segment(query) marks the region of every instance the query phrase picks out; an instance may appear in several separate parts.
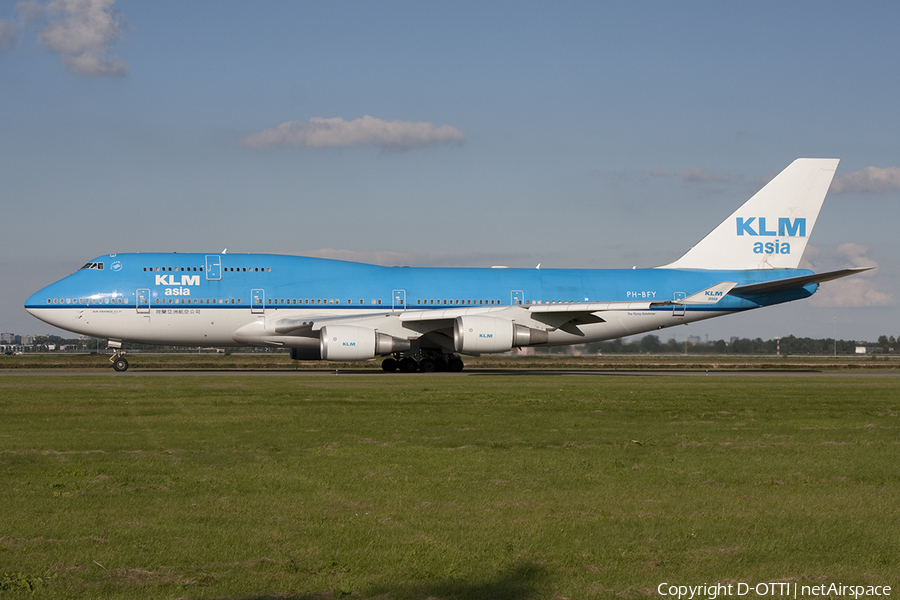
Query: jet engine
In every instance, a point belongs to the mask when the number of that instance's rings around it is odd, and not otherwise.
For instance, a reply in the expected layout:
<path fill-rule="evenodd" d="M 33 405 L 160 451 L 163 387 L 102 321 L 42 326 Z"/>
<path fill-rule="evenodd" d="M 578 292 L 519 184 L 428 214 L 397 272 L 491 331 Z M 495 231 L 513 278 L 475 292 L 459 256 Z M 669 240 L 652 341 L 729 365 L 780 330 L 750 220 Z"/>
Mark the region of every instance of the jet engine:
<path fill-rule="evenodd" d="M 531 328 L 514 322 L 508 319 L 482 315 L 464 315 L 457 318 L 454 324 L 454 347 L 457 352 L 471 354 L 506 352 L 516 347 L 536 345 L 546 343 L 549 337 L 546 331 Z"/>
<path fill-rule="evenodd" d="M 371 359 L 377 356 L 382 356 L 410 350 L 410 340 L 396 338 L 369 328 L 347 325 L 325 325 L 320 331 L 320 355 L 322 360 L 350 361 Z"/>

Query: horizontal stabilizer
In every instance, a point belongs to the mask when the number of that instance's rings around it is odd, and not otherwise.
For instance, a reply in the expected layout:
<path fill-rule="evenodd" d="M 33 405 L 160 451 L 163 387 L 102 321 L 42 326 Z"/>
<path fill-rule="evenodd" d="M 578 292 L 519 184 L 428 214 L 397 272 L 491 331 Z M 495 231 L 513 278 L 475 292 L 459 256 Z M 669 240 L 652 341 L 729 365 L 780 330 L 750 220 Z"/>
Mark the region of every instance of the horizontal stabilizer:
<path fill-rule="evenodd" d="M 817 284 L 870 270 L 875 267 L 855 267 L 836 271 L 757 283 L 734 287 L 729 293 L 734 296 L 745 296 L 785 291 L 800 288 L 810 284 Z"/>

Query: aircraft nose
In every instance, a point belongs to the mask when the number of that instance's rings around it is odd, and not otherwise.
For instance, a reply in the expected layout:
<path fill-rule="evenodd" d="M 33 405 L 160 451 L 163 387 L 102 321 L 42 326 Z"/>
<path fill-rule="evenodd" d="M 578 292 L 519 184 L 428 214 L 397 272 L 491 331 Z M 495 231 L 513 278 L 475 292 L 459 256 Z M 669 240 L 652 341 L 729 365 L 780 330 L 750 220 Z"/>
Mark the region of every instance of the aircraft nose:
<path fill-rule="evenodd" d="M 41 306 L 45 305 L 48 297 L 45 292 L 46 288 L 45 288 L 40 291 L 33 294 L 25 300 L 24 309 L 30 314 L 35 315 L 35 313 Z"/>
<path fill-rule="evenodd" d="M 58 320 L 59 313 L 52 310 L 52 299 L 59 296 L 53 292 L 56 284 L 52 284 L 31 295 L 25 302 L 24 308 L 31 315 L 51 325 L 60 326 L 54 321 Z"/>

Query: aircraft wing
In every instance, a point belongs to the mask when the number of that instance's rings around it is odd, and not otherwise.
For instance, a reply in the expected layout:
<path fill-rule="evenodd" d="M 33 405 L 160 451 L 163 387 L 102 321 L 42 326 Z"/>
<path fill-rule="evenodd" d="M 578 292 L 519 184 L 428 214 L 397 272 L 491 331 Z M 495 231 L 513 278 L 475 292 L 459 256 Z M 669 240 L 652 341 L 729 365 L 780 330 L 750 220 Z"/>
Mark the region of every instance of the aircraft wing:
<path fill-rule="evenodd" d="M 677 305 L 708 305 L 717 303 L 728 294 L 738 283 L 725 281 L 700 291 L 683 299 L 660 301 L 630 302 L 593 302 L 540 305 L 530 305 L 529 310 L 533 313 L 588 313 L 612 311 L 621 311 L 644 310 L 659 307 Z"/>
<path fill-rule="evenodd" d="M 400 312 L 392 312 L 338 315 L 313 317 L 286 317 L 273 320 L 268 326 L 269 332 L 282 336 L 317 337 L 320 329 L 328 324 L 350 324 L 378 329 L 388 329 L 392 320 L 401 324 L 409 329 L 427 331 L 447 327 L 452 328 L 453 320 L 462 315 L 466 315 L 505 312 L 514 307 L 456 307 L 436 310 L 407 310 Z M 535 304 L 520 308 L 528 310 L 533 316 L 564 313 L 564 322 L 597 312 L 647 310 L 653 308 L 676 305 L 708 305 L 717 303 L 736 286 L 736 282 L 722 282 L 680 300 L 628 302 L 591 302 L 548 304 Z M 257 324 L 254 329 L 261 328 Z"/>
<path fill-rule="evenodd" d="M 313 337 L 318 337 L 319 330 L 324 326 L 330 324 L 351 324 L 378 329 L 378 324 L 399 313 L 384 312 L 376 313 L 336 315 L 327 316 L 288 317 L 274 319 L 271 324 L 272 329 L 279 335 L 291 335 Z"/>
<path fill-rule="evenodd" d="M 674 300 L 634 302 L 594 302 L 541 305 L 532 305 L 527 309 L 531 312 L 532 318 L 554 328 L 558 328 L 576 335 L 583 335 L 577 325 L 592 323 L 603 322 L 602 313 L 617 311 L 639 311 L 675 305 L 710 305 L 718 303 L 737 283 L 724 281 L 682 299 Z"/>

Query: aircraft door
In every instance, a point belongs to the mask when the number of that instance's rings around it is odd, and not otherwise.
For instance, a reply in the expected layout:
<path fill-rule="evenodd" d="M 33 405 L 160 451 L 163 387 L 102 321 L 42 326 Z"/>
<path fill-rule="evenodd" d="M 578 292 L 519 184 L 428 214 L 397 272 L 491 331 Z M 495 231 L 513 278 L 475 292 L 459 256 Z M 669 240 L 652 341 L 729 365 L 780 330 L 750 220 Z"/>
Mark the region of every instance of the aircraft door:
<path fill-rule="evenodd" d="M 221 257 L 218 255 L 206 255 L 206 280 L 210 281 L 213 280 L 221 280 L 222 276 L 221 265 Z"/>
<path fill-rule="evenodd" d="M 520 306 L 525 303 L 524 294 L 523 290 L 512 290 L 511 293 L 511 305 L 516 306 Z"/>
<path fill-rule="evenodd" d="M 136 313 L 150 313 L 150 289 L 138 289 L 136 292 Z"/>
<path fill-rule="evenodd" d="M 265 310 L 265 289 L 251 289 L 251 314 L 264 314 Z"/>
<path fill-rule="evenodd" d="M 406 308 L 406 290 L 392 290 L 392 311 L 404 311 Z"/>
<path fill-rule="evenodd" d="M 684 316 L 685 312 L 685 306 L 682 304 L 675 304 L 673 307 L 673 316 L 677 317 Z M 674 297 L 674 301 L 684 300 L 686 296 L 686 292 L 675 292 Z"/>

